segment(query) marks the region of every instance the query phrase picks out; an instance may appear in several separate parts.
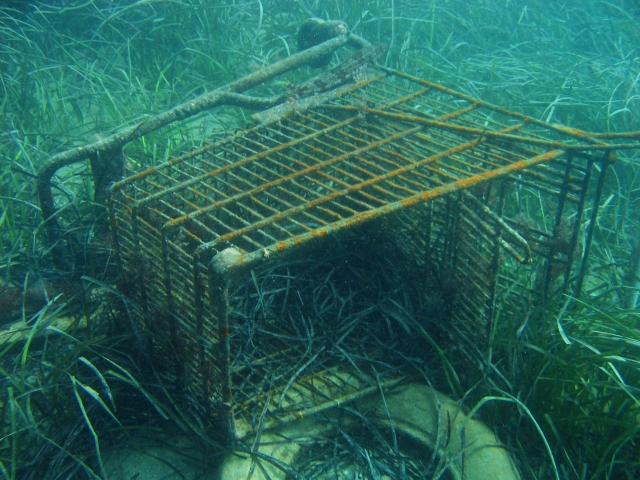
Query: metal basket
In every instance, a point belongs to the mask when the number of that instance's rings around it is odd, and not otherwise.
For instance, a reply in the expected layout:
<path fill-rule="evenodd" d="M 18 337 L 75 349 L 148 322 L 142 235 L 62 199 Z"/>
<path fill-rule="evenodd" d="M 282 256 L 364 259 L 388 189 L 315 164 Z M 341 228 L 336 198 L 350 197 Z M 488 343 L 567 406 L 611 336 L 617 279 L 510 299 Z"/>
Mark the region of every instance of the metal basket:
<path fill-rule="evenodd" d="M 110 191 L 110 218 L 123 291 L 140 306 L 139 327 L 150 334 L 148 346 L 203 416 L 222 419 L 232 437 L 312 414 L 423 373 L 420 341 L 438 355 L 428 324 L 459 332 L 480 350 L 498 322 L 513 321 L 513 331 L 552 294 L 581 286 L 594 220 L 612 145 L 579 131 L 540 122 L 403 73 L 380 67 L 359 72 L 354 81 L 320 94 L 292 95 L 286 103 L 255 116 L 258 125 L 121 180 Z"/>

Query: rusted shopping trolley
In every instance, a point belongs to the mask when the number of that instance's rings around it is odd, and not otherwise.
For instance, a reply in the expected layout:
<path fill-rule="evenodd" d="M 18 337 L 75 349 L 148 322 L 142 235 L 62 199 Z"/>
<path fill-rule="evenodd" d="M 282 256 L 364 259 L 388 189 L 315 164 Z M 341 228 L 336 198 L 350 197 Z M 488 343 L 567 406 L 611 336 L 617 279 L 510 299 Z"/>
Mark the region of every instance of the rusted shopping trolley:
<path fill-rule="evenodd" d="M 425 324 L 399 297 L 407 279 L 416 303 L 435 304 L 434 293 L 445 307 L 432 314 L 482 345 L 496 323 L 517 315 L 525 305 L 571 289 L 577 294 L 582 287 L 606 170 L 618 149 L 640 147 L 632 137 L 597 135 L 539 121 L 375 63 L 381 49 L 346 33 L 98 143 L 55 158 L 41 174 L 41 196 L 52 239 L 59 235 L 47 180 L 59 165 L 88 155 L 122 161 L 121 147 L 127 142 L 168 123 L 225 102 L 259 110 L 253 126 L 118 181 L 109 188 L 109 218 L 121 290 L 139 305 L 136 328 L 149 333 L 148 349 L 180 386 L 201 417 L 217 418 L 227 426 L 230 438 L 320 412 L 420 373 L 402 347 L 413 331 L 428 340 Z M 271 99 L 240 94 L 280 72 L 324 55 L 347 43 L 360 49 L 336 67 Z M 351 258 L 358 258 L 358 266 L 347 267 Z"/>

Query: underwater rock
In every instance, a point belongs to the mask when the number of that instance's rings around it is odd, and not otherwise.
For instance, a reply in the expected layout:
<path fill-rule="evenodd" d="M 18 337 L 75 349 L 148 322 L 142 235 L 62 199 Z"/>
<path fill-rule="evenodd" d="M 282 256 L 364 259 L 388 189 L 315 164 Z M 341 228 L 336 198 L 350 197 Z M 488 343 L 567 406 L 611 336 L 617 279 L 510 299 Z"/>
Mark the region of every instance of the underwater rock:
<path fill-rule="evenodd" d="M 346 23 L 341 21 L 327 21 L 317 18 L 312 18 L 305 21 L 300 27 L 298 31 L 298 50 L 302 51 L 331 39 L 340 35 L 346 35 L 349 31 Z M 330 53 L 321 57 L 313 62 L 310 62 L 309 65 L 315 68 L 320 68 L 330 64 L 334 53 Z"/>
<path fill-rule="evenodd" d="M 75 280 L 70 280 L 62 278 L 54 278 L 46 279 L 41 277 L 29 282 L 25 290 L 23 281 L 22 286 L 0 283 L 0 326 L 6 325 L 12 322 L 25 319 L 37 313 L 47 306 L 55 297 L 62 296 L 62 301 L 68 301 L 83 292 L 82 284 Z"/>
<path fill-rule="evenodd" d="M 243 263 L 243 253 L 235 247 L 229 247 L 218 253 L 212 260 L 212 266 L 216 272 L 222 275 L 226 275 L 235 269 L 237 275 L 238 271 L 237 266 Z"/>
<path fill-rule="evenodd" d="M 449 471 L 456 480 L 517 480 L 521 478 L 515 465 L 505 447 L 501 445 L 489 428 L 481 422 L 467 417 L 456 402 L 442 393 L 424 385 L 412 384 L 399 391 L 386 395 L 387 405 L 379 401 L 375 408 L 379 422 L 383 424 L 392 424 L 396 430 L 410 436 L 432 450 L 437 450 L 439 456 L 449 464 Z"/>
<path fill-rule="evenodd" d="M 358 410 L 372 412 L 366 417 L 382 428 L 393 427 L 396 433 L 406 435 L 425 447 L 430 452 L 437 451 L 438 455 L 448 467 L 449 475 L 456 480 L 521 480 L 520 475 L 511 457 L 489 429 L 481 422 L 467 417 L 456 402 L 440 392 L 422 384 L 409 384 L 386 394 L 384 400 L 378 394 L 358 402 Z M 327 435 L 333 427 L 326 417 L 337 414 L 335 410 L 325 413 L 325 418 L 316 417 L 302 419 L 264 432 L 255 443 L 252 451 L 257 459 L 263 458 L 259 467 L 249 454 L 241 452 L 227 454 L 219 470 L 218 480 L 259 479 L 287 479 L 286 467 L 294 469 L 301 448 L 318 438 Z"/>
<path fill-rule="evenodd" d="M 128 435 L 117 443 L 112 451 L 105 454 L 104 469 L 106 480 L 127 480 L 131 479 L 142 480 L 209 480 L 213 478 L 211 465 L 212 459 L 208 457 L 193 438 L 180 434 L 175 435 L 142 430 Z"/>
<path fill-rule="evenodd" d="M 315 418 L 306 418 L 263 433 L 259 440 L 260 446 L 255 449 L 260 456 L 268 456 L 284 466 L 289 466 L 293 465 L 303 445 L 314 441 L 314 437 L 331 432 L 332 426 L 328 421 L 321 421 Z M 249 454 L 242 452 L 227 454 L 219 469 L 217 480 L 240 480 L 245 479 L 260 480 L 269 478 L 273 480 L 287 478 L 287 473 L 269 461 L 261 461 L 259 466 L 254 462 Z"/>

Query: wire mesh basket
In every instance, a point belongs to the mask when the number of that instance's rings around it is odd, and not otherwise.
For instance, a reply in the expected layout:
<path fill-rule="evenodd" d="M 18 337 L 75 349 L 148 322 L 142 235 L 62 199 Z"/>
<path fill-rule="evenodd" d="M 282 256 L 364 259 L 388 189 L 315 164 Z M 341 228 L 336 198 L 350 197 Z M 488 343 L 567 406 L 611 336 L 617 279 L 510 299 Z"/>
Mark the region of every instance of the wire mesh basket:
<path fill-rule="evenodd" d="M 164 365 L 202 416 L 221 419 L 231 436 L 241 437 L 259 429 L 301 418 L 424 373 L 424 341 L 439 355 L 428 324 L 436 322 L 460 333 L 480 350 L 498 321 L 517 321 L 514 329 L 550 295 L 581 284 L 590 241 L 589 225 L 593 222 L 612 145 L 582 132 L 540 122 L 397 71 L 379 67 L 359 72 L 355 80 L 318 94 L 300 95 L 294 90 L 287 103 L 256 115 L 256 126 L 124 179 L 110 189 L 110 216 L 117 260 L 121 274 L 120 288 L 139 305 L 138 326 L 150 334 L 148 348 Z M 444 375 L 451 373 L 442 357 Z"/>

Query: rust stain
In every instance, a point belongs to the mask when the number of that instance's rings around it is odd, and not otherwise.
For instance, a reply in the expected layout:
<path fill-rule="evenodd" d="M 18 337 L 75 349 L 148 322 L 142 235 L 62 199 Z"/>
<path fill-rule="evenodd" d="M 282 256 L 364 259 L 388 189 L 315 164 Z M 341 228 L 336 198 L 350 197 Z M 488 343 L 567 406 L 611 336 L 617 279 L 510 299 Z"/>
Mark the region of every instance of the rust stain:
<path fill-rule="evenodd" d="M 147 169 L 129 176 L 122 180 L 113 184 L 113 190 L 118 189 L 130 183 L 134 182 L 158 171 L 157 167 L 152 167 Z"/>

